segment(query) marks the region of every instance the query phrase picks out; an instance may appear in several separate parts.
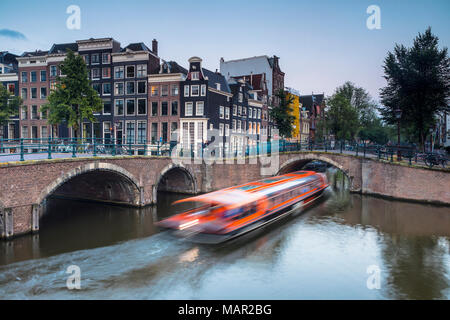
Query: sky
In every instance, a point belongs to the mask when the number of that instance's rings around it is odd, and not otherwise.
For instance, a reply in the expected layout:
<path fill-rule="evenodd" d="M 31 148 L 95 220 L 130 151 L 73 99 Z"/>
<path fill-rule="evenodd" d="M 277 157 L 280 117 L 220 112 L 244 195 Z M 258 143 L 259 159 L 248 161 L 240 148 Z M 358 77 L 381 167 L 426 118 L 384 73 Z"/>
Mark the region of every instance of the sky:
<path fill-rule="evenodd" d="M 156 38 L 159 43 L 159 56 L 166 60 L 173 60 L 186 67 L 191 56 L 200 56 L 203 60 L 203 66 L 213 71 L 219 68 L 220 57 L 229 60 L 264 55 L 280 57 L 280 67 L 285 74 L 285 85 L 298 90 L 301 94 L 322 93 L 329 95 L 347 80 L 365 88 L 377 101 L 380 88 L 386 85 L 383 75 L 383 60 L 396 43 L 410 46 L 415 36 L 431 25 L 433 33 L 439 37 L 441 47 L 448 47 L 450 43 L 450 0 L 317 0 L 313 1 L 293 0 L 221 0 L 197 1 L 177 0 L 109 0 L 80 0 L 12 1 L 0 0 L 0 51 L 9 51 L 17 54 L 38 49 L 49 50 L 53 43 L 65 43 L 93 37 L 114 37 L 123 47 L 132 42 L 145 42 L 150 48 L 152 39 Z M 377 5 L 380 9 L 381 29 L 369 30 L 365 24 L 371 14 L 366 12 L 369 5 Z M 80 9 L 81 24 L 79 30 L 67 29 L 66 22 L 70 15 L 66 11 L 70 5 L 77 5 Z"/>

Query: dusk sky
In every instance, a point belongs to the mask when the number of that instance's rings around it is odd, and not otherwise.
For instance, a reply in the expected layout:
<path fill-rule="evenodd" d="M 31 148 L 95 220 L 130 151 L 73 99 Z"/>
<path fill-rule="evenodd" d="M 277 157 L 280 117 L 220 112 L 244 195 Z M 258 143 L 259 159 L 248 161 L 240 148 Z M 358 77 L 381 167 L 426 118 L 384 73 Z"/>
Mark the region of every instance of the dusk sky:
<path fill-rule="evenodd" d="M 286 74 L 285 85 L 296 89 L 303 94 L 318 93 L 332 94 L 335 88 L 348 80 L 367 89 L 374 98 L 378 97 L 379 88 L 385 85 L 382 64 L 387 52 L 393 49 L 395 42 L 410 46 L 414 37 L 429 26 L 440 39 L 441 46 L 450 46 L 450 0 L 419 1 L 403 0 L 304 1 L 284 0 L 272 1 L 260 0 L 196 1 L 174 0 L 168 1 L 152 0 L 102 1 L 94 0 L 6 1 L 2 0 L 0 6 L 0 49 L 18 54 L 35 49 L 48 50 L 53 43 L 64 43 L 92 37 L 113 37 L 124 46 L 131 42 L 145 42 L 150 48 L 153 37 L 159 41 L 159 56 L 166 60 L 174 60 L 186 67 L 188 57 L 199 56 L 203 59 L 205 67 L 213 71 L 219 67 L 219 60 L 222 56 L 226 60 L 262 55 L 278 55 L 281 67 Z M 66 26 L 67 15 L 66 10 L 69 5 L 78 5 L 81 9 L 81 30 L 69 30 Z M 378 5 L 381 10 L 381 30 L 369 30 L 366 26 L 367 15 L 366 10 L 369 5 Z"/>

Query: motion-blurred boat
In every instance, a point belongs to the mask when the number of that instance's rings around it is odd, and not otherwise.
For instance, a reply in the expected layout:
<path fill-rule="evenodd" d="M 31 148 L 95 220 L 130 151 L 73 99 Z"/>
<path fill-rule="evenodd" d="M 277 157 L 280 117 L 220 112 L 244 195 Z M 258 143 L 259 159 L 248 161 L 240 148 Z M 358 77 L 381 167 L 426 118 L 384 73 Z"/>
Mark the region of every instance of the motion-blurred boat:
<path fill-rule="evenodd" d="M 289 214 L 294 210 L 299 210 L 312 203 L 322 195 L 324 191 L 329 186 L 326 175 L 312 171 L 298 171 L 213 192 L 176 201 L 172 204 L 192 202 L 197 207 L 158 222 L 157 225 L 161 227 L 175 230 L 177 235 L 185 237 L 197 242 L 218 243 L 229 240 L 273 222 Z"/>

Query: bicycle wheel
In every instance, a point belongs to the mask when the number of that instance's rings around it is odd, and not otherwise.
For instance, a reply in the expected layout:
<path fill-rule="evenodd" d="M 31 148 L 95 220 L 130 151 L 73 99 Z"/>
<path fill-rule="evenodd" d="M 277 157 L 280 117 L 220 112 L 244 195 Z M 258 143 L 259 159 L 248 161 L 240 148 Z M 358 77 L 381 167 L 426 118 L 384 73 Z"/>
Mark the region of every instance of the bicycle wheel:
<path fill-rule="evenodd" d="M 433 166 L 433 161 L 429 159 L 425 158 L 424 161 L 425 165 L 429 167 L 430 168 L 434 167 Z"/>

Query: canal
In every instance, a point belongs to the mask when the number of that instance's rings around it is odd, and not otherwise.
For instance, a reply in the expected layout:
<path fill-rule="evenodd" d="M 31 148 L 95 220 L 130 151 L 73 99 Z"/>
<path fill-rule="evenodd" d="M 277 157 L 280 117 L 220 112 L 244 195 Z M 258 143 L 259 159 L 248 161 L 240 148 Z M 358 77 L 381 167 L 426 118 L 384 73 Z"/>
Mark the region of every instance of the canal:
<path fill-rule="evenodd" d="M 139 209 L 54 199 L 49 202 L 48 212 L 41 222 L 40 234 L 25 236 L 6 242 L 0 242 L 0 299 L 394 299 L 450 299 L 450 208 L 389 200 L 352 194 L 337 187 L 321 202 L 304 212 L 297 213 L 264 229 L 222 245 L 203 245 L 186 242 L 154 227 L 153 222 L 171 214 L 170 203 L 184 195 L 160 194 L 158 206 Z M 81 273 L 81 290 L 67 290 L 67 268 L 72 265 L 79 266 Z"/>

